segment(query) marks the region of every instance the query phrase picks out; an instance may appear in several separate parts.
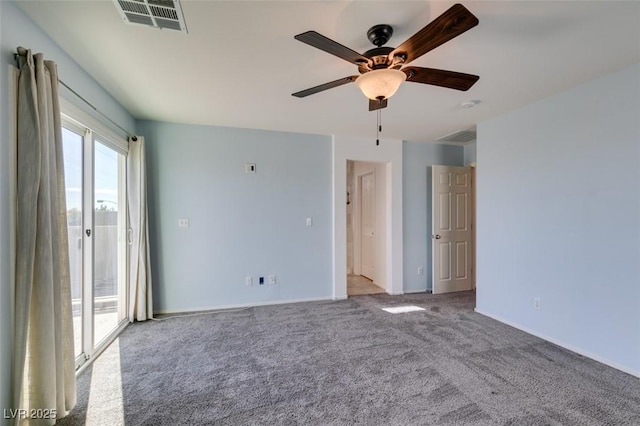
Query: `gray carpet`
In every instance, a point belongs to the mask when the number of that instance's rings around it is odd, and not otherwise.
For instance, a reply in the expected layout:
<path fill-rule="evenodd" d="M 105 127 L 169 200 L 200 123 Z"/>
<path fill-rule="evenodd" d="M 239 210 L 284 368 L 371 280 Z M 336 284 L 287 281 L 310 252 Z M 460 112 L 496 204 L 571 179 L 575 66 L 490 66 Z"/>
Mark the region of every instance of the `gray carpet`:
<path fill-rule="evenodd" d="M 475 293 L 467 292 L 447 295 L 361 296 L 338 302 L 321 302 L 259 307 L 238 311 L 133 324 L 78 380 L 78 406 L 57 424 L 197 425 L 202 424 L 259 425 L 301 424 L 320 425 L 423 425 L 640 425 L 640 379 L 631 376 L 568 351 L 473 312 Z M 382 311 L 380 307 L 414 305 L 427 309 L 419 312 L 393 314 Z"/>

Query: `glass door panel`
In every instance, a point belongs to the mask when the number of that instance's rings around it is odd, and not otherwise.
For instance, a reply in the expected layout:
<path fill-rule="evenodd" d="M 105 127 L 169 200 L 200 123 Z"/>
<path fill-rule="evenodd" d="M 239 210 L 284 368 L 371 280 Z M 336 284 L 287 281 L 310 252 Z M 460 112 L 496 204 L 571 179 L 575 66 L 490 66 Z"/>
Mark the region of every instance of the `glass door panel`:
<path fill-rule="evenodd" d="M 121 218 L 124 210 L 124 195 L 121 190 L 122 178 L 120 163 L 120 154 L 96 140 L 94 144 L 94 194 L 95 206 L 93 231 L 94 269 L 93 279 L 94 329 L 94 341 L 97 345 L 118 326 L 122 318 L 123 307 L 121 301 L 123 282 L 120 271 L 124 269 L 120 257 L 122 240 L 121 235 L 124 229 L 124 224 Z"/>
<path fill-rule="evenodd" d="M 63 147 L 67 210 L 67 228 L 68 236 L 72 307 L 74 335 L 74 354 L 77 359 L 83 352 L 82 338 L 83 334 L 83 288 L 82 284 L 83 262 L 82 242 L 83 238 L 83 225 L 82 221 L 83 213 L 82 207 L 83 203 L 82 191 L 83 185 L 83 136 L 67 128 L 63 128 Z"/>

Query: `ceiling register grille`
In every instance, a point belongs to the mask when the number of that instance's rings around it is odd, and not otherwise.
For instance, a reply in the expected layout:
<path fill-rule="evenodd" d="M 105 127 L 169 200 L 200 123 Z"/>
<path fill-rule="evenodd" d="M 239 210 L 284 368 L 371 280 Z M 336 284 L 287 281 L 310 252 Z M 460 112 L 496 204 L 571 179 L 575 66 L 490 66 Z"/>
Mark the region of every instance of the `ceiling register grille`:
<path fill-rule="evenodd" d="M 437 139 L 438 142 L 455 143 L 465 143 L 470 142 L 476 140 L 476 132 L 473 128 L 473 130 L 466 130 L 458 131 L 453 133 Z"/>
<path fill-rule="evenodd" d="M 163 29 L 171 29 L 188 33 L 181 6 L 180 0 L 113 0 L 114 4 L 124 21 L 133 24 L 138 24 Z"/>

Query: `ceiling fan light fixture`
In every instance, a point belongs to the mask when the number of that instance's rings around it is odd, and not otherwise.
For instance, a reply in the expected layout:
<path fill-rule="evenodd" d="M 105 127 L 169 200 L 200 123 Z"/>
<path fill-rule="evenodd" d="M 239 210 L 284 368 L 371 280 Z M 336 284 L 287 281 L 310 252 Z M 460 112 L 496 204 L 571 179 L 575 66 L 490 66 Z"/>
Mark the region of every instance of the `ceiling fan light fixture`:
<path fill-rule="evenodd" d="M 406 81 L 406 74 L 400 70 L 392 69 L 380 69 L 367 72 L 361 75 L 356 79 L 355 83 L 366 97 L 372 100 L 388 99 L 390 97 L 395 94 L 402 82 Z"/>

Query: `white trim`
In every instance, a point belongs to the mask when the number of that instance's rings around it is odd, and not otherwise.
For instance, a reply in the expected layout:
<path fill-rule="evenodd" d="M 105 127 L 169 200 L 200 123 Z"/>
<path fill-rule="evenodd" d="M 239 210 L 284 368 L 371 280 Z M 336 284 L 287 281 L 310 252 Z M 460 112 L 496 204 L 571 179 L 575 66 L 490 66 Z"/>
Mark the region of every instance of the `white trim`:
<path fill-rule="evenodd" d="M 86 230 L 94 230 L 95 197 L 94 190 L 94 147 L 91 129 L 85 128 L 83 133 L 82 152 L 82 225 L 82 280 L 81 285 L 82 289 L 81 296 L 82 302 L 81 306 L 82 312 L 81 322 L 82 338 L 82 352 L 86 358 L 91 359 L 94 355 L 94 314 L 94 299 L 93 294 L 94 272 L 94 243 L 95 235 L 91 236 L 86 235 Z"/>
<path fill-rule="evenodd" d="M 568 350 L 596 361 L 626 373 L 640 378 L 640 370 L 633 370 L 616 362 L 587 351 L 583 349 L 550 337 L 541 333 L 539 333 L 517 323 L 503 319 L 499 316 L 488 313 L 475 308 L 475 312 L 505 324 L 549 342 Z"/>
<path fill-rule="evenodd" d="M 154 315 L 169 314 L 174 314 L 192 312 L 198 312 L 215 311 L 233 309 L 254 307 L 276 305 L 299 303 L 323 301 L 331 301 L 336 299 L 329 297 L 314 297 L 316 298 L 293 299 L 272 301 L 245 303 L 239 304 L 223 305 L 212 307 L 191 308 L 179 310 L 154 310 Z"/>
<path fill-rule="evenodd" d="M 128 135 L 121 131 L 116 131 L 99 120 L 78 107 L 64 98 L 60 96 L 60 103 L 63 119 L 76 123 L 80 126 L 91 129 L 97 136 L 100 142 L 121 153 L 126 155 L 128 151 Z"/>
<path fill-rule="evenodd" d="M 362 271 L 361 246 L 362 243 L 361 239 L 362 235 L 361 226 L 361 214 L 362 214 L 360 206 L 361 200 L 360 188 L 362 175 L 358 175 L 355 173 L 356 161 L 351 161 L 354 169 L 353 178 L 353 199 L 352 220 L 353 228 L 352 226 L 353 250 L 353 274 L 359 276 L 360 276 Z"/>

